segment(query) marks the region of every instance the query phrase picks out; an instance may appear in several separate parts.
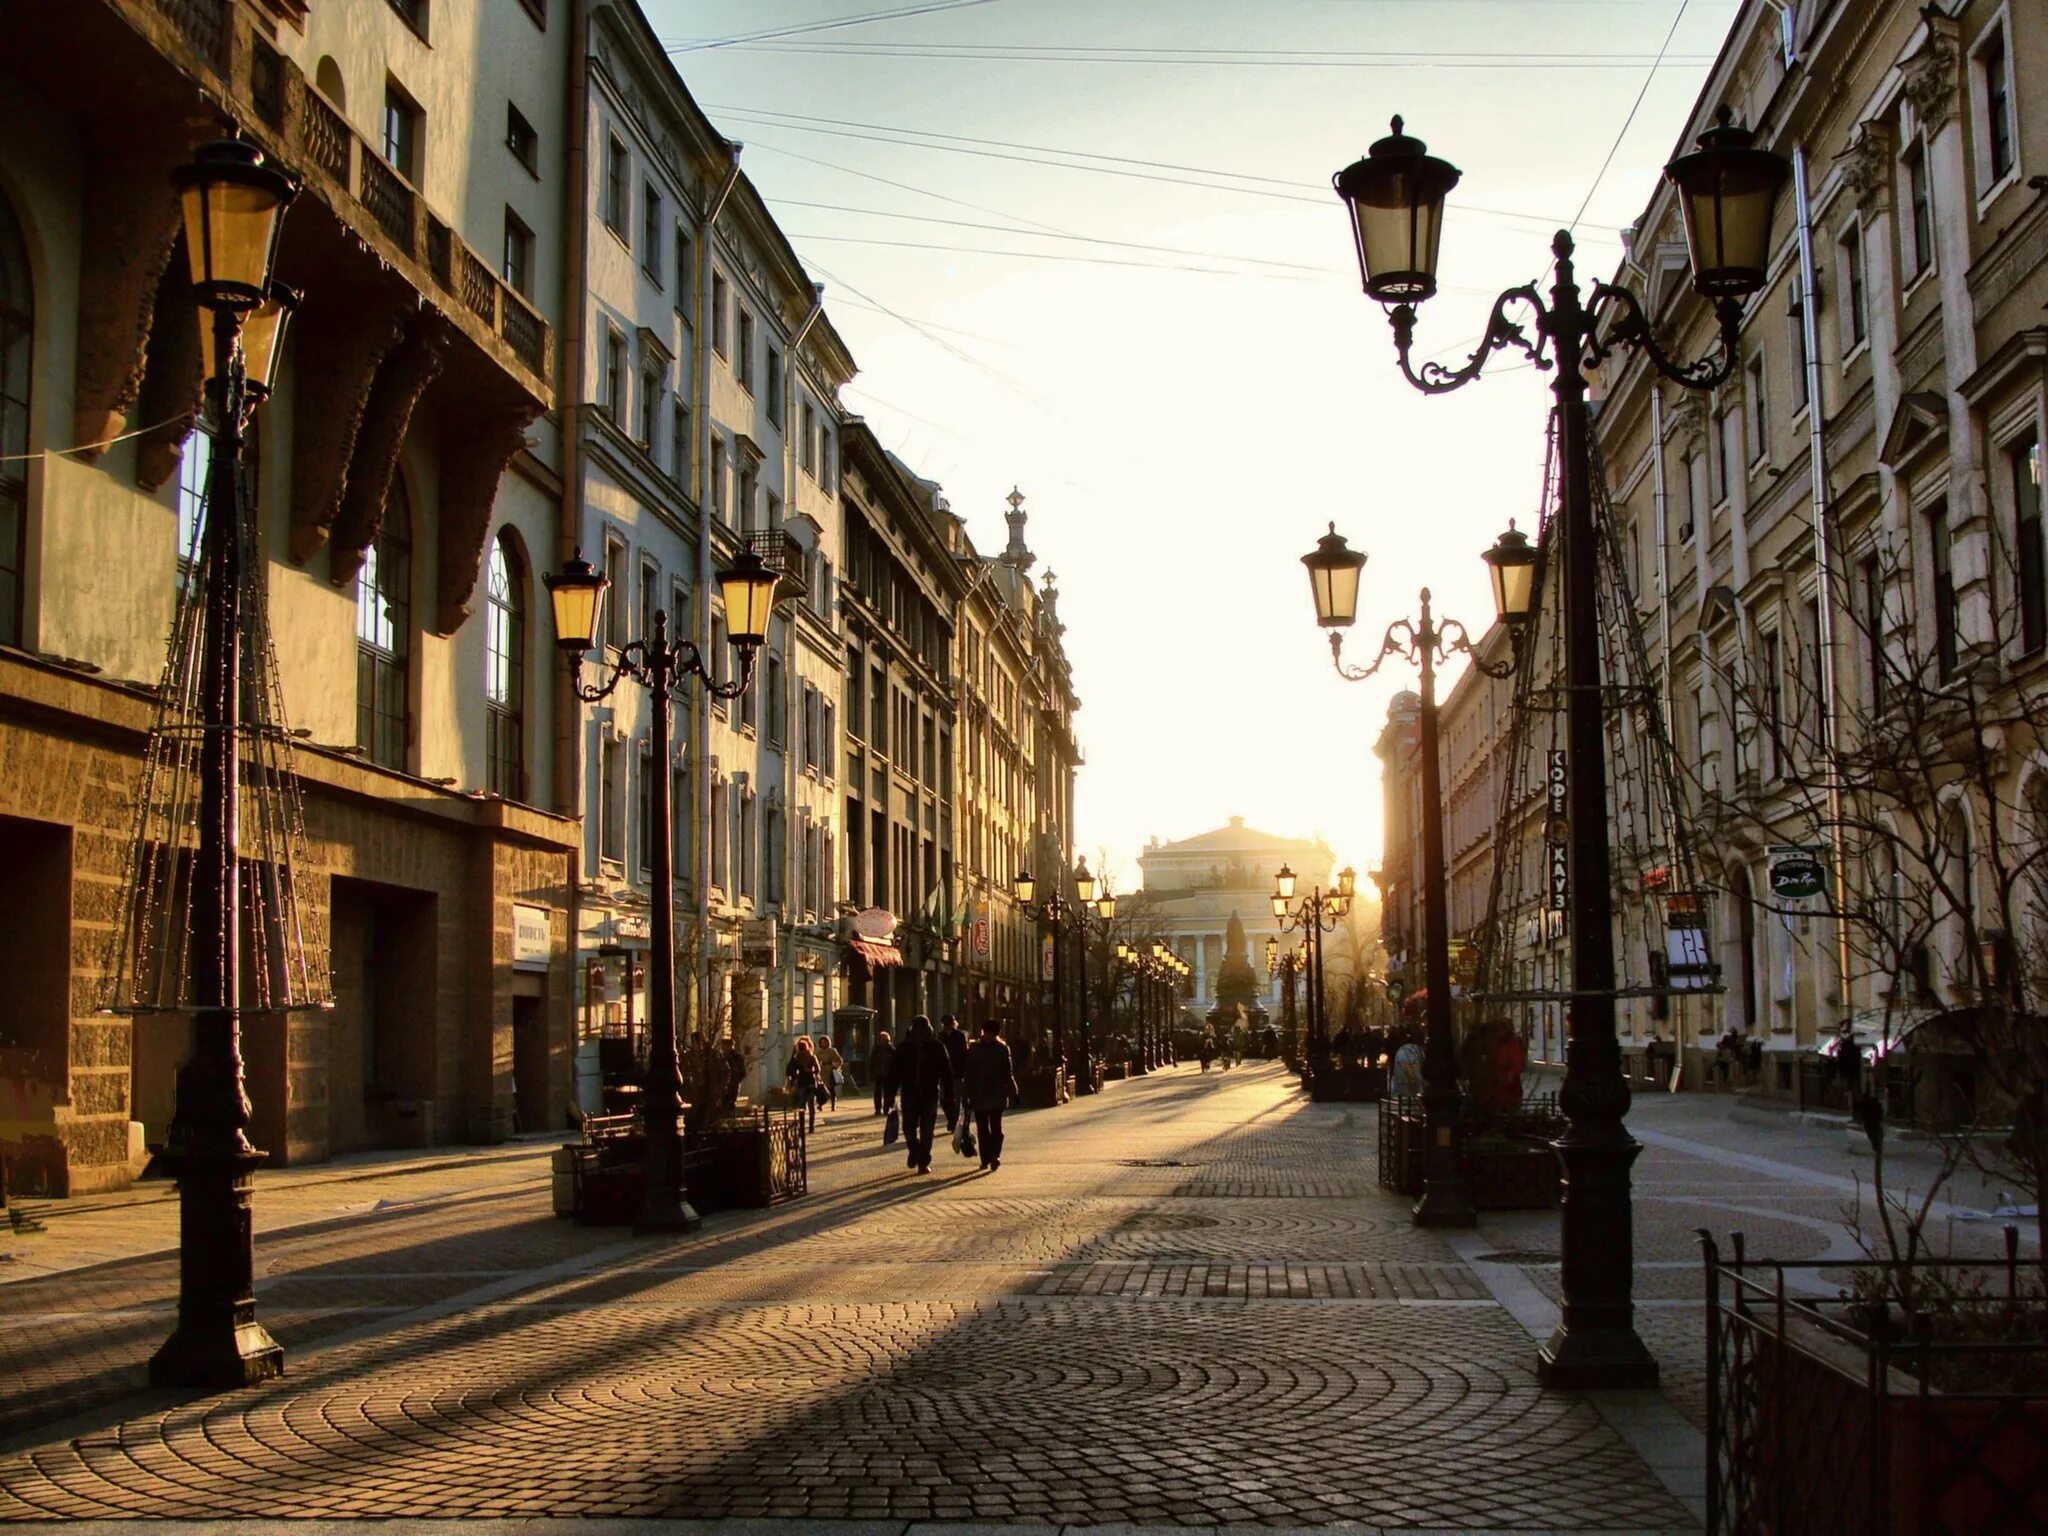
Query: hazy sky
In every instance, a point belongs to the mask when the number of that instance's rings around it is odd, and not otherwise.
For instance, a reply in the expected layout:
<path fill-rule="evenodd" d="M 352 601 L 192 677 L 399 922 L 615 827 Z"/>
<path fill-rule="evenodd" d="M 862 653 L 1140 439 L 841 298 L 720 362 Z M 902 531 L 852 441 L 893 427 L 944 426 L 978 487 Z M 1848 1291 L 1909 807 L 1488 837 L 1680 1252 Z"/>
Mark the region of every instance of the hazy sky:
<path fill-rule="evenodd" d="M 1506 363 L 1457 396 L 1424 400 L 1399 379 L 1384 314 L 1361 294 L 1346 221 L 1328 179 L 1403 113 L 1409 129 L 1463 169 L 1444 235 L 1443 290 L 1421 313 L 1420 349 L 1464 355 L 1497 291 L 1540 274 L 1553 230 L 1577 217 L 1584 276 L 1609 274 L 1689 111 L 1739 0 L 642 0 L 693 92 L 726 134 L 747 142 L 743 163 L 818 281 L 862 371 L 845 397 L 919 473 L 939 480 L 985 552 L 1003 544 L 1003 496 L 1021 486 L 1041 573 L 1056 571 L 1080 697 L 1079 847 L 1108 849 L 1130 887 L 1147 837 L 1192 835 L 1237 814 L 1276 832 L 1324 835 L 1363 872 L 1378 858 L 1382 810 L 1375 739 L 1391 695 L 1414 677 L 1398 660 L 1364 685 L 1333 674 L 1298 560 L 1331 521 L 1370 557 L 1353 653 L 1369 661 L 1382 629 L 1430 585 L 1440 611 L 1482 627 L 1492 612 L 1479 555 L 1512 516 L 1532 526 L 1543 454 L 1544 376 Z"/>

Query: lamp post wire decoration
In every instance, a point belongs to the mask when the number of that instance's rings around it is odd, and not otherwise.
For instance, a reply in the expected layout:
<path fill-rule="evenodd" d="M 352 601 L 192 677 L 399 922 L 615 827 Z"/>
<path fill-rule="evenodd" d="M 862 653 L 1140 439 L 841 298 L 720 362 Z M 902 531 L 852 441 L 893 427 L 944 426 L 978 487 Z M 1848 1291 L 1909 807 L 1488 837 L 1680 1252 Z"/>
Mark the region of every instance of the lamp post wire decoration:
<path fill-rule="evenodd" d="M 211 462 L 189 570 L 184 574 L 137 798 L 135 824 L 99 1007 L 110 1014 L 191 1016 L 193 1048 L 178 1073 L 164 1162 L 177 1177 L 180 1219 L 177 1326 L 148 1364 L 152 1385 L 212 1389 L 241 1387 L 283 1373 L 284 1353 L 255 1315 L 252 1174 L 267 1156 L 250 1141 L 251 1111 L 242 1056 L 242 1015 L 330 1006 L 326 977 L 309 962 L 296 884 L 305 860 L 303 812 L 284 719 L 261 565 L 253 559 L 253 513 L 242 462 L 247 422 L 269 389 L 297 292 L 271 278 L 283 221 L 298 184 L 245 141 L 233 137 L 201 147 L 172 175 L 180 200 L 193 300 L 211 315 L 206 403 L 213 427 Z"/>
<path fill-rule="evenodd" d="M 735 699 L 749 687 L 757 654 L 766 639 L 778 576 L 752 551 L 744 548 L 718 577 L 730 641 L 739 658 L 738 676 L 719 683 L 694 641 L 670 639 L 666 612 L 655 611 L 649 635 L 622 646 L 605 681 L 587 686 L 583 680 L 584 659 L 601 630 L 599 623 L 608 580 L 576 552 L 560 571 L 546 575 L 557 636 L 577 698 L 593 704 L 609 696 L 629 677 L 648 688 L 652 709 L 651 737 L 659 754 L 649 782 L 652 926 L 647 974 L 650 1045 L 641 1105 L 645 1174 L 642 1207 L 634 1227 L 640 1232 L 687 1232 L 701 1225 L 685 1194 L 682 1163 L 683 1088 L 675 1005 L 675 950 L 671 776 L 664 765 L 672 731 L 672 701 L 677 689 L 694 675 L 715 698 Z"/>
<path fill-rule="evenodd" d="M 1071 931 L 1079 948 L 1078 992 L 1082 1006 L 1077 1022 L 1078 1066 L 1077 1092 L 1093 1093 L 1093 1068 L 1086 1005 L 1089 989 L 1086 943 L 1088 906 L 1096 906 L 1103 920 L 1105 936 L 1115 911 L 1116 899 L 1106 893 L 1098 900 L 1097 883 L 1083 858 L 1078 860 L 1072 876 L 1076 899 L 1070 903 L 1057 891 L 1043 902 L 1035 902 L 1036 881 L 1029 871 L 1021 871 L 1013 879 L 1013 894 L 1028 917 L 1044 922 L 1051 930 L 1053 969 L 1052 1057 L 1055 1075 L 1055 1101 L 1059 1098 L 1059 1075 L 1065 1071 L 1065 970 L 1062 951 Z"/>
<path fill-rule="evenodd" d="M 1396 619 L 1386 630 L 1379 653 L 1366 667 L 1347 666 L 1342 659 L 1343 634 L 1355 620 L 1365 553 L 1351 550 L 1332 525 L 1303 563 L 1308 570 L 1319 623 L 1328 630 L 1333 663 L 1340 676 L 1355 682 L 1373 677 L 1388 658 L 1399 654 L 1419 667 L 1418 758 L 1420 779 L 1426 1030 L 1424 1056 L 1425 1188 L 1412 1213 L 1418 1226 L 1472 1226 L 1477 1217 L 1461 1173 L 1462 1103 L 1451 1014 L 1447 879 L 1436 667 L 1454 654 L 1464 654 L 1481 674 L 1499 679 L 1514 674 L 1534 604 L 1537 551 L 1512 524 L 1483 556 L 1492 574 L 1497 616 L 1509 635 L 1515 659 L 1489 662 L 1459 620 L 1436 620 L 1428 587 L 1419 592 L 1419 617 Z"/>
<path fill-rule="evenodd" d="M 1576 281 L 1570 232 L 1553 237 L 1554 273 L 1548 303 L 1533 283 L 1506 290 L 1497 298 L 1477 349 L 1458 367 L 1411 362 L 1416 306 L 1434 294 L 1445 201 L 1462 174 L 1392 120 L 1392 133 L 1332 179 L 1348 209 L 1365 292 L 1388 308 L 1400 369 L 1412 386 L 1427 394 L 1448 393 L 1474 380 L 1494 354 L 1511 347 L 1552 372 L 1559 434 L 1559 531 L 1566 704 L 1568 924 L 1572 954 L 1566 1076 L 1559 1096 L 1567 1128 L 1556 1144 L 1564 1169 L 1561 1324 L 1538 1354 L 1539 1377 L 1562 1389 L 1654 1386 L 1658 1367 L 1633 1325 L 1630 1168 L 1640 1149 L 1623 1124 L 1629 1100 L 1616 1032 L 1607 784 L 1598 608 L 1598 538 L 1591 480 L 1587 371 L 1621 347 L 1643 353 L 1660 374 L 1686 389 L 1713 390 L 1735 367 L 1744 299 L 1765 285 L 1773 207 L 1792 170 L 1786 158 L 1758 147 L 1724 106 L 1695 149 L 1665 168 L 1679 192 L 1694 287 L 1713 307 L 1719 334 L 1716 348 L 1693 363 L 1677 362 L 1657 344 L 1643 303 L 1627 288 L 1596 281 L 1585 300 Z M 1519 307 L 1534 315 L 1535 338 L 1509 315 Z"/>

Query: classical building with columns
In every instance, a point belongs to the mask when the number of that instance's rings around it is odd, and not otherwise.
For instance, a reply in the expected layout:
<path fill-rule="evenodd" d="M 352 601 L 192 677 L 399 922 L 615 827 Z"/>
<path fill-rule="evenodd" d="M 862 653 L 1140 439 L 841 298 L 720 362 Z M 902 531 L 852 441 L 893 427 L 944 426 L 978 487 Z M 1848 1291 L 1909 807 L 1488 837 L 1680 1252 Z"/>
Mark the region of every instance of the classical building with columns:
<path fill-rule="evenodd" d="M 1277 1017 L 1282 1007 L 1278 980 L 1265 975 L 1264 946 L 1268 937 L 1278 937 L 1283 947 L 1300 940 L 1299 933 L 1283 932 L 1270 909 L 1276 874 L 1284 864 L 1298 877 L 1297 895 L 1333 886 L 1335 857 L 1322 839 L 1290 838 L 1248 827 L 1241 816 L 1232 816 L 1226 826 L 1174 842 L 1153 838 L 1139 856 L 1147 922 L 1158 928 L 1164 941 L 1193 969 L 1183 988 L 1184 1006 L 1201 1015 L 1215 1003 L 1216 982 L 1225 956 L 1225 934 L 1233 914 L 1243 922 L 1247 959 L 1259 980 L 1263 1004 Z"/>

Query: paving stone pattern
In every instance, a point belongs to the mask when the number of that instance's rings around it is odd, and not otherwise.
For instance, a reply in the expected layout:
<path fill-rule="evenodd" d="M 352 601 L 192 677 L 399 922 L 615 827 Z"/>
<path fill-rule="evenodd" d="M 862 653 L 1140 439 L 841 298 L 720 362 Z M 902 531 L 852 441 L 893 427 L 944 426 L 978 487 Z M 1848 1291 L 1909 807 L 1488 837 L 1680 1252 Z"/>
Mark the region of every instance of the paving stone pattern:
<path fill-rule="evenodd" d="M 1418 1230 L 1372 1179 L 1372 1111 L 1305 1104 L 1277 1067 L 1160 1074 L 1056 1111 L 1015 1116 L 1003 1169 L 988 1176 L 943 1152 L 930 1177 L 910 1175 L 863 1110 L 830 1118 L 814 1143 L 812 1196 L 771 1211 L 715 1217 L 689 1239 L 636 1239 L 551 1218 L 545 1180 L 406 1205 L 260 1240 L 261 1310 L 292 1351 L 283 1382 L 213 1398 L 141 1397 L 67 1425 L 59 1417 L 130 1393 L 170 1318 L 175 1279 L 167 1258 L 131 1259 L 0 1286 L 0 1379 L 29 1381 L 34 1411 L 0 1419 L 0 1519 L 599 1516 L 1302 1526 L 1352 1522 L 1376 1528 L 1681 1531 L 1693 1518 L 1587 1399 L 1537 1389 L 1532 1341 L 1439 1235 Z M 1697 1393 L 1698 1274 L 1688 1227 L 1727 1224 L 1676 1198 L 1646 1200 L 1638 1213 L 1644 1333 L 1673 1371 L 1680 1406 Z M 1554 1293 L 1555 1215 L 1487 1217 L 1484 1240 Z M 1654 1149 L 1638 1164 L 1645 1196 L 1712 1188 L 1711 1174 Z M 1824 1234 L 1794 1220 L 1772 1238 L 1821 1244 Z"/>

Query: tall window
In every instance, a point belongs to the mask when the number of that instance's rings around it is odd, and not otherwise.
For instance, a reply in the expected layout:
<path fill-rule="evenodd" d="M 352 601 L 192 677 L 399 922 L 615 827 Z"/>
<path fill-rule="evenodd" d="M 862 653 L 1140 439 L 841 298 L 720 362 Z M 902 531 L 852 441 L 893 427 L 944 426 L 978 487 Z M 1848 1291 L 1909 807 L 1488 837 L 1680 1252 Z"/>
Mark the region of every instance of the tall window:
<path fill-rule="evenodd" d="M 670 766 L 672 881 L 686 885 L 694 883 L 690 829 L 692 822 L 689 773 L 685 763 L 677 762 Z"/>
<path fill-rule="evenodd" d="M 654 846 L 652 835 L 653 830 L 654 760 L 650 744 L 643 744 L 637 756 L 636 831 L 635 839 L 637 868 L 644 873 L 652 868 Z"/>
<path fill-rule="evenodd" d="M 722 890 L 729 889 L 729 854 L 730 840 L 728 834 L 730 787 L 725 780 L 714 780 L 711 792 L 711 811 L 706 823 L 710 838 L 711 884 Z"/>
<path fill-rule="evenodd" d="M 710 498 L 714 514 L 729 521 L 729 508 L 727 492 L 727 456 L 723 436 L 714 432 L 711 441 L 709 479 Z"/>
<path fill-rule="evenodd" d="M 642 254 L 643 270 L 659 289 L 662 281 L 662 264 L 664 217 L 664 200 L 655 186 L 650 182 L 643 186 L 643 247 Z"/>
<path fill-rule="evenodd" d="M 679 393 L 672 401 L 671 477 L 679 484 L 686 485 L 689 471 L 691 422 L 688 405 Z"/>
<path fill-rule="evenodd" d="M 488 566 L 486 625 L 487 787 L 489 792 L 512 800 L 524 797 L 523 718 L 525 643 L 524 572 L 516 554 L 508 547 L 508 535 L 502 533 L 492 544 Z"/>
<path fill-rule="evenodd" d="M 752 314 L 742 306 L 737 309 L 736 324 L 736 341 L 735 376 L 738 383 L 751 392 L 754 386 L 754 320 Z"/>
<path fill-rule="evenodd" d="M 1946 505 L 1945 501 L 1935 503 L 1926 513 L 1933 580 L 1932 602 L 1938 674 L 1942 681 L 1954 676 L 1959 660 L 1957 603 L 1953 572 L 1951 538 Z"/>
<path fill-rule="evenodd" d="M 628 237 L 627 225 L 629 200 L 627 151 L 623 143 L 615 136 L 610 136 L 607 145 L 603 216 L 608 227 L 623 240 Z"/>
<path fill-rule="evenodd" d="M 1923 140 L 1916 138 L 1905 152 L 1904 163 L 1907 215 L 1904 244 L 1909 278 L 1924 272 L 1933 262 L 1933 239 L 1931 195 Z"/>
<path fill-rule="evenodd" d="M 402 479 L 394 474 L 380 529 L 365 555 L 357 586 L 357 641 L 358 677 L 357 743 L 376 764 L 404 770 L 409 736 L 409 669 L 411 617 L 410 508 Z"/>
<path fill-rule="evenodd" d="M 762 685 L 766 695 L 767 737 L 773 744 L 782 745 L 787 739 L 787 714 L 783 680 L 783 666 L 780 658 L 770 653 L 766 660 Z"/>
<path fill-rule="evenodd" d="M 23 637 L 23 584 L 26 536 L 26 487 L 33 329 L 33 289 L 25 244 L 10 204 L 0 196 L 0 643 L 20 644 Z"/>
<path fill-rule="evenodd" d="M 603 859 L 623 864 L 625 849 L 625 805 L 623 744 L 607 735 L 600 745 L 599 802 L 599 856 Z"/>
<path fill-rule="evenodd" d="M 801 429 L 798 447 L 801 468 L 807 472 L 815 473 L 816 463 L 814 449 L 815 414 L 811 401 L 805 400 L 801 405 L 799 421 Z"/>
<path fill-rule="evenodd" d="M 420 179 L 420 167 L 423 114 L 421 108 L 397 84 L 386 84 L 382 132 L 383 159 L 408 181 L 417 184 Z"/>
<path fill-rule="evenodd" d="M 538 176 L 538 133 L 513 103 L 507 102 L 506 146 L 518 162 L 531 173 Z"/>
<path fill-rule="evenodd" d="M 1737 438 L 1738 421 L 1735 401 L 1724 398 L 1718 405 L 1716 416 L 1716 455 L 1719 480 L 1716 490 L 1716 503 L 1730 499 L 1740 471 L 1740 460 Z"/>
<path fill-rule="evenodd" d="M 712 342 L 714 350 L 720 358 L 727 358 L 729 351 L 728 316 L 728 283 L 722 274 L 714 272 L 712 282 Z"/>
<path fill-rule="evenodd" d="M 643 559 L 639 573 L 638 608 L 638 636 L 644 640 L 651 640 L 655 616 L 658 609 L 658 591 L 659 569 L 652 561 Z"/>
<path fill-rule="evenodd" d="M 767 348 L 764 383 L 766 410 L 769 420 L 780 427 L 783 419 L 782 380 L 782 357 L 772 345 Z"/>
<path fill-rule="evenodd" d="M 212 456 L 212 434 L 203 418 L 185 440 L 178 467 L 176 557 L 180 587 L 187 580 L 198 559 L 198 543 Z M 10 466 L 0 465 L 0 475 Z"/>
<path fill-rule="evenodd" d="M 626 551 L 623 541 L 607 538 L 605 546 L 604 572 L 609 584 L 610 599 L 604 607 L 605 642 L 615 649 L 623 647 L 627 639 L 623 597 L 623 582 Z"/>
<path fill-rule="evenodd" d="M 1985 138 L 1984 153 L 1989 172 L 1988 181 L 1994 184 L 2007 176 L 2014 168 L 2014 133 L 2012 115 L 2010 64 L 2003 27 L 1994 25 L 1978 48 L 1975 58 L 1979 83 L 1983 92 Z"/>
<path fill-rule="evenodd" d="M 626 400 L 624 395 L 626 374 L 624 337 L 614 328 L 607 326 L 605 348 L 603 383 L 605 408 L 615 424 L 623 428 L 626 421 Z"/>
<path fill-rule="evenodd" d="M 2033 655 L 2048 645 L 2048 555 L 2044 555 L 2042 450 L 2039 440 L 2031 435 L 2007 450 L 2007 460 L 2013 493 L 2016 577 L 2021 615 L 2021 640 L 2023 653 Z"/>
<path fill-rule="evenodd" d="M 684 226 L 680 223 L 675 226 L 674 248 L 675 258 L 675 283 L 674 306 L 677 313 L 688 319 L 692 313 L 694 286 L 694 274 L 692 258 L 692 247 Z"/>
<path fill-rule="evenodd" d="M 1805 323 L 1806 315 L 1805 298 L 1799 275 L 1796 271 L 1791 278 L 1791 302 L 1788 314 L 1788 339 L 1794 364 L 1794 382 L 1796 407 L 1803 410 L 1810 402 L 1808 374 L 1808 354 Z"/>
<path fill-rule="evenodd" d="M 1843 330 L 1848 343 L 1844 350 L 1852 350 L 1865 342 L 1868 334 L 1868 318 L 1863 244 L 1860 225 L 1852 222 L 1845 229 L 1838 243 L 1842 273 Z"/>
<path fill-rule="evenodd" d="M 656 364 L 645 369 L 642 382 L 637 437 L 643 449 L 651 455 L 655 452 L 657 436 L 658 408 L 662 392 L 662 369 Z"/>
<path fill-rule="evenodd" d="M 1751 356 L 1746 365 L 1746 402 L 1748 407 L 1751 462 L 1757 462 L 1769 457 L 1769 420 L 1766 381 L 1765 354 L 1759 350 Z"/>
<path fill-rule="evenodd" d="M 504 254 L 502 275 L 506 283 L 521 295 L 531 296 L 534 236 L 532 231 L 509 206 L 505 211 L 504 230 Z"/>
<path fill-rule="evenodd" d="M 1860 574 L 1861 627 L 1865 636 L 1867 670 L 1866 681 L 1867 700 L 1872 714 L 1880 713 L 1886 702 L 1884 655 L 1884 639 L 1885 631 L 1883 573 L 1879 560 L 1872 556 L 1862 563 Z"/>

